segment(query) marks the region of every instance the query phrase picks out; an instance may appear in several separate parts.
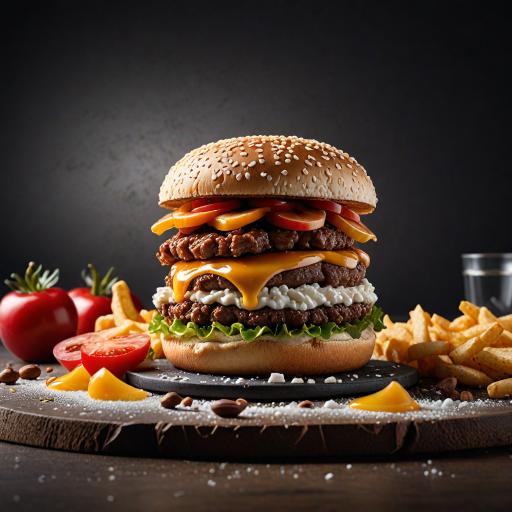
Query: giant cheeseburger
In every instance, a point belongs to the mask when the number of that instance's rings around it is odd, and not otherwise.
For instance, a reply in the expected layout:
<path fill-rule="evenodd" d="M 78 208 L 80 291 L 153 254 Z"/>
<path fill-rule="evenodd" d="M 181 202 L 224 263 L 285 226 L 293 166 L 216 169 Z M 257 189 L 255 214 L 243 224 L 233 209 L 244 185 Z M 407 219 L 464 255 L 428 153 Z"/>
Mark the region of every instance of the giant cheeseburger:
<path fill-rule="evenodd" d="M 346 153 L 328 144 L 292 136 L 249 136 L 221 140 L 193 150 L 171 167 L 160 189 L 159 205 L 172 211 L 153 224 L 152 231 L 158 235 L 168 233 L 169 238 L 161 244 L 156 256 L 161 264 L 170 268 L 163 287 L 158 288 L 153 298 L 158 313 L 151 326 L 152 333 L 160 333 L 166 358 L 176 367 L 196 372 L 238 375 L 278 372 L 299 376 L 332 373 L 359 368 L 367 363 L 373 352 L 376 330 L 381 327 L 381 311 L 375 304 L 377 298 L 372 285 L 365 277 L 371 259 L 356 243 L 364 244 L 377 238 L 361 221 L 360 215 L 374 211 L 377 200 L 374 187 L 364 168 Z"/>

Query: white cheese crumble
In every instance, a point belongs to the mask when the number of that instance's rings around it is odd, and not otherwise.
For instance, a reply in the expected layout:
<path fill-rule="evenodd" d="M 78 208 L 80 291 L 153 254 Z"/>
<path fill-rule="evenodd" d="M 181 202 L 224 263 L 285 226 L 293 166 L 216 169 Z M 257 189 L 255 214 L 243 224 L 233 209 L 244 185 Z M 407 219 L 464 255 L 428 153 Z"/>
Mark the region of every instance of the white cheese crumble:
<path fill-rule="evenodd" d="M 324 383 L 336 383 L 337 381 L 335 377 L 333 376 L 329 376 L 331 377 L 328 377 L 324 379 Z"/>
<path fill-rule="evenodd" d="M 264 287 L 258 297 L 258 306 L 254 309 L 260 309 L 266 307 L 276 310 L 280 310 L 286 308 L 303 311 L 322 306 L 330 307 L 341 304 L 347 306 L 357 303 L 375 303 L 377 299 L 374 287 L 367 279 L 363 279 L 359 285 L 352 287 L 335 287 L 329 286 L 321 287 L 318 283 L 305 285 L 295 288 L 290 288 L 285 285 L 270 288 Z M 242 302 L 242 294 L 237 290 L 224 289 L 220 290 L 203 291 L 199 290 L 185 293 L 186 299 L 208 305 L 216 303 L 226 306 L 235 306 L 240 309 L 244 309 Z M 159 287 L 153 297 L 153 302 L 156 308 L 174 302 L 174 295 L 171 287 Z"/>
<path fill-rule="evenodd" d="M 270 383 L 284 383 L 285 381 L 284 375 L 281 373 L 271 373 L 271 374 L 267 382 Z"/>
<path fill-rule="evenodd" d="M 304 383 L 304 380 L 302 378 L 298 377 L 294 377 L 291 381 L 292 384 L 297 384 L 301 383 L 300 384 Z"/>
<path fill-rule="evenodd" d="M 336 409 L 342 407 L 340 404 L 335 401 L 331 399 L 325 402 L 323 407 L 325 408 Z"/>

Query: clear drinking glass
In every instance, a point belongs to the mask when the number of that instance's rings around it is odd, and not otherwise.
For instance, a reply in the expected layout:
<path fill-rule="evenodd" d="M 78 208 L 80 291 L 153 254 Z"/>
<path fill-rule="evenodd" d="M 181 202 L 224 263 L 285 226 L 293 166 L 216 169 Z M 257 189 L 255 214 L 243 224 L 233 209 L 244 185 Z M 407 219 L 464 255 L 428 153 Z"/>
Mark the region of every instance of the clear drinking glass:
<path fill-rule="evenodd" d="M 479 306 L 486 306 L 496 314 L 501 315 L 507 314 L 512 312 L 512 253 L 476 253 L 472 254 L 463 254 L 462 259 L 465 295 L 467 299 Z"/>

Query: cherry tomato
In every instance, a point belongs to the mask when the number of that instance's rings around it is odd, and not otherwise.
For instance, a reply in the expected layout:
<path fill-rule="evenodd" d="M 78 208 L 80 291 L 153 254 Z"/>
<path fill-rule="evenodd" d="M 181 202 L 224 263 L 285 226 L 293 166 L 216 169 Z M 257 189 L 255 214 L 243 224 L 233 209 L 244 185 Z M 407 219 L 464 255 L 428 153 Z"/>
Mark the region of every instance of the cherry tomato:
<path fill-rule="evenodd" d="M 72 289 L 68 293 L 74 303 L 78 313 L 78 328 L 76 334 L 80 334 L 88 332 L 94 331 L 96 319 L 100 316 L 111 314 L 111 287 L 119 278 L 112 276 L 114 269 L 112 266 L 102 278 L 92 264 L 88 264 L 88 271 L 83 271 L 82 276 L 89 288 L 81 287 Z M 135 307 L 139 312 L 142 307 L 140 300 L 132 292 L 131 297 Z"/>
<path fill-rule="evenodd" d="M 338 229 L 342 231 L 358 242 L 363 243 L 373 240 L 376 241 L 377 239 L 376 235 L 368 228 L 360 222 L 356 222 L 333 213 L 329 212 L 327 214 L 327 221 Z"/>
<path fill-rule="evenodd" d="M 304 209 L 300 211 L 285 211 L 271 212 L 266 215 L 266 219 L 271 223 L 283 229 L 289 230 L 308 231 L 318 229 L 324 225 L 326 214 L 324 210 L 314 210 Z"/>
<path fill-rule="evenodd" d="M 316 209 L 328 211 L 335 213 L 340 214 L 342 207 L 341 205 L 335 202 L 328 200 L 311 199 L 306 203 Z"/>
<path fill-rule="evenodd" d="M 211 223 L 214 228 L 223 231 L 231 231 L 255 222 L 263 217 L 271 208 L 255 208 L 255 209 L 233 212 L 224 213 L 217 216 Z"/>
<path fill-rule="evenodd" d="M 58 269 L 51 274 L 47 271 L 42 272 L 42 267 L 30 263 L 23 278 L 13 273 L 12 280 L 6 280 L 6 284 L 15 290 L 4 296 L 0 304 L 0 336 L 7 349 L 14 355 L 27 362 L 44 362 L 51 361 L 53 347 L 62 340 L 76 334 L 78 319 L 76 308 L 65 290 L 53 287 L 58 282 Z"/>
<path fill-rule="evenodd" d="M 347 219 L 357 222 L 361 222 L 360 217 L 356 212 L 345 206 L 341 206 L 341 212 L 338 212 L 341 216 Z"/>
<path fill-rule="evenodd" d="M 89 332 L 62 341 L 53 348 L 53 354 L 56 360 L 69 371 L 73 370 L 77 366 L 81 363 L 81 348 L 83 344 L 92 341 L 101 341 L 100 333 Z"/>
<path fill-rule="evenodd" d="M 297 205 L 290 201 L 281 200 L 277 199 L 269 198 L 256 198 L 249 201 L 250 205 L 256 207 L 256 208 L 265 207 L 271 208 L 274 211 L 288 211 L 294 209 Z"/>
<path fill-rule="evenodd" d="M 150 347 L 150 337 L 145 334 L 134 334 L 89 342 L 81 345 L 81 359 L 83 365 L 91 376 L 102 368 L 106 368 L 111 372 L 118 377 L 122 377 L 126 372 L 135 368 L 146 358 Z"/>

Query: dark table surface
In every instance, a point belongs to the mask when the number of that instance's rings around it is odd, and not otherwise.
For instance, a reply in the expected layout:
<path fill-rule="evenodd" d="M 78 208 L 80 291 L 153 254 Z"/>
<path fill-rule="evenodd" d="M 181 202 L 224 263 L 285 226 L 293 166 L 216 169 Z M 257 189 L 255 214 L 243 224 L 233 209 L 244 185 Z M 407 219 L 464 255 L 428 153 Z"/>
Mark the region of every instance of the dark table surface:
<path fill-rule="evenodd" d="M 412 460 L 343 460 L 332 462 L 279 463 L 273 462 L 268 464 L 127 458 L 90 455 L 44 450 L 0 442 L 0 502 L 4 511 L 49 510 L 53 511 L 112 510 L 211 510 L 217 511 L 240 510 L 373 510 L 377 511 L 398 510 L 430 511 L 449 510 L 512 510 L 512 448 L 460 453 L 436 458 L 424 457 Z M 329 472 L 333 475 L 331 479 L 325 479 Z"/>

